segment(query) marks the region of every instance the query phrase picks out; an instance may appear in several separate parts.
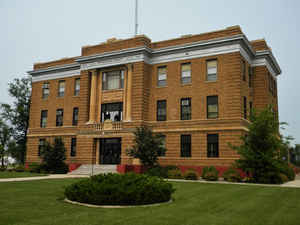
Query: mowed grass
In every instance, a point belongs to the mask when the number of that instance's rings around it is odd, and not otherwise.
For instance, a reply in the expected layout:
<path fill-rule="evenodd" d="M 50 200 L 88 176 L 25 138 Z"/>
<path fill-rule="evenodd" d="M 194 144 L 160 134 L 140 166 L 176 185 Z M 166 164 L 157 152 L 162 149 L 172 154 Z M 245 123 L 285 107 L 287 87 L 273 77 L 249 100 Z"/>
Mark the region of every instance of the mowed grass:
<path fill-rule="evenodd" d="M 15 178 L 26 177 L 43 176 L 47 176 L 44 174 L 35 173 L 27 172 L 15 172 L 1 171 L 0 174 L 0 179 L 9 178 Z"/>
<path fill-rule="evenodd" d="M 9 225 L 15 224 L 22 225 L 26 224 L 31 225 L 41 224 L 46 225 L 56 225 L 60 224 L 75 225 L 104 225 L 108 224 L 153 225 L 153 224 L 162 225 L 168 224 L 173 225 L 197 225 L 201 224 L 210 225 L 256 225 L 295 225 L 300 224 L 300 189 L 294 188 L 250 186 L 240 185 L 218 184 L 190 183 L 173 182 L 174 187 L 177 189 L 174 195 L 174 202 L 159 206 L 143 208 L 142 207 L 121 209 L 110 209 L 92 208 L 64 203 L 63 198 L 64 187 L 76 181 L 76 179 L 61 179 L 59 180 L 48 180 L 17 182 L 10 182 L 0 183 L 0 224 Z"/>

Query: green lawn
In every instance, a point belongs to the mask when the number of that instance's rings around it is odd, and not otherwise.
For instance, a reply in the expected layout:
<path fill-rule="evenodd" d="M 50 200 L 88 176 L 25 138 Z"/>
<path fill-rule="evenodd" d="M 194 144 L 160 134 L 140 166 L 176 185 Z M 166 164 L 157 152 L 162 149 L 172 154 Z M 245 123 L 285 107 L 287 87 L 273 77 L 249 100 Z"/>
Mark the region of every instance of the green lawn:
<path fill-rule="evenodd" d="M 0 175 L 0 179 L 7 178 L 12 178 L 27 177 L 41 176 L 45 176 L 45 174 L 34 173 L 26 172 L 8 172 L 6 171 L 2 172 L 1 170 Z"/>
<path fill-rule="evenodd" d="M 48 180 L 17 182 L 10 182 L 0 183 L 0 224 L 7 225 L 17 224 L 22 225 L 26 224 L 31 225 L 41 224 L 46 225 L 60 225 L 64 224 L 73 225 L 98 225 L 113 224 L 148 225 L 152 224 L 163 225 L 167 224 L 174 225 L 197 225 L 201 224 L 208 225 L 251 225 L 295 225 L 299 224 L 300 218 L 300 189 L 294 188 L 266 187 L 254 186 L 219 184 L 189 183 L 173 183 L 177 190 L 174 195 L 175 201 L 172 203 L 154 207 L 144 208 L 111 209 L 91 208 L 69 204 L 62 201 L 63 197 L 63 191 L 65 186 L 75 181 L 75 179 L 63 179 L 59 180 Z"/>

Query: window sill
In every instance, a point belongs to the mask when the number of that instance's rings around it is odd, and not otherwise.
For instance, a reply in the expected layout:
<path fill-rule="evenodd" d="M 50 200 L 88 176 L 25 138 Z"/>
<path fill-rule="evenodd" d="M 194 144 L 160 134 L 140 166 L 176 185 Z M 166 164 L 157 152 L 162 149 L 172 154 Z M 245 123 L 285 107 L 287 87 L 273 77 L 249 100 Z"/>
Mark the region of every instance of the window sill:
<path fill-rule="evenodd" d="M 206 79 L 205 83 L 216 83 L 218 80 L 209 81 L 207 80 Z"/>
<path fill-rule="evenodd" d="M 169 86 L 156 86 L 156 88 L 160 89 L 161 88 L 167 88 Z"/>
<path fill-rule="evenodd" d="M 73 95 L 72 97 L 76 98 L 80 97 L 80 95 Z"/>
<path fill-rule="evenodd" d="M 102 90 L 102 92 L 109 92 L 122 91 L 125 89 L 123 88 L 119 89 L 114 89 L 106 90 Z"/>
<path fill-rule="evenodd" d="M 190 83 L 186 83 L 186 84 L 181 83 L 181 86 L 192 86 L 192 85 L 191 81 Z"/>

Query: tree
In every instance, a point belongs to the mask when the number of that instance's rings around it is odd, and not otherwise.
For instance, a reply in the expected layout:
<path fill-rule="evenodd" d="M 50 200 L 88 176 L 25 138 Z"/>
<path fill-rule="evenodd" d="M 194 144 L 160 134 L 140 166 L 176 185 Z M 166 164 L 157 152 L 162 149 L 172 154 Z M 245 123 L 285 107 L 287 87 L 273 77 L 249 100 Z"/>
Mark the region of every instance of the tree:
<path fill-rule="evenodd" d="M 27 132 L 29 125 L 29 114 L 31 91 L 31 78 L 23 78 L 21 79 L 14 79 L 14 81 L 8 84 L 9 88 L 8 87 L 9 95 L 15 99 L 11 105 L 7 104 L 1 104 L 1 108 L 2 110 L 1 114 L 3 118 L 9 121 L 12 126 L 14 131 L 13 135 L 16 145 L 14 149 L 15 150 L 12 155 L 18 162 L 24 164 L 25 160 L 26 152 L 26 142 Z"/>
<path fill-rule="evenodd" d="M 279 123 L 274 117 L 271 106 L 258 113 L 253 111 L 250 116 L 251 123 L 247 126 L 249 130 L 247 135 L 241 137 L 242 143 L 240 146 L 230 146 L 238 152 L 240 156 L 240 159 L 236 160 L 236 166 L 244 171 L 249 175 L 251 174 L 253 181 L 259 183 L 278 183 L 279 175 L 287 170 L 287 162 L 285 158 L 287 155 L 288 140 L 285 140 L 284 137 L 280 136 L 278 130 L 279 126 L 284 123 Z"/>
<path fill-rule="evenodd" d="M 166 152 L 166 150 L 164 146 L 164 137 L 162 134 L 158 133 L 159 134 L 154 134 L 150 128 L 146 126 L 141 126 L 143 127 L 138 127 L 134 132 L 135 137 L 134 142 L 135 142 L 131 149 L 127 150 L 127 154 L 132 157 L 140 159 L 142 164 L 145 166 L 149 167 L 153 167 L 157 165 L 158 163 L 158 157 Z"/>
<path fill-rule="evenodd" d="M 48 142 L 45 143 L 45 145 L 41 151 L 41 157 L 43 162 L 43 166 L 48 172 L 53 173 L 64 173 L 68 172 L 68 167 L 65 163 L 66 155 L 66 148 L 65 148 L 63 140 L 60 138 L 56 138 L 55 137 L 53 146 Z"/>
<path fill-rule="evenodd" d="M 300 144 L 296 144 L 295 147 L 290 149 L 290 159 L 291 163 L 292 163 L 297 166 L 300 166 Z"/>
<path fill-rule="evenodd" d="M 6 158 L 9 154 L 9 146 L 11 141 L 11 137 L 12 129 L 0 119 L 0 153 L 1 167 L 4 168 L 5 166 L 5 156 Z"/>

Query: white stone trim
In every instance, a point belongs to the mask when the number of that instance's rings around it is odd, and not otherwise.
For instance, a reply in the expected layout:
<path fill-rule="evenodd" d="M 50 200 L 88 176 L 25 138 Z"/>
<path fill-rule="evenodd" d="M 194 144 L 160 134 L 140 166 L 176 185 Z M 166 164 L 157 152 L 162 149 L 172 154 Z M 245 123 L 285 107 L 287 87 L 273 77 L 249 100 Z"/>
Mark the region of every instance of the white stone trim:
<path fill-rule="evenodd" d="M 148 60 L 147 57 L 143 54 L 142 53 L 137 55 L 131 56 L 127 56 L 110 59 L 99 60 L 94 62 L 84 63 L 81 64 L 81 70 L 88 70 L 98 68 L 102 68 L 111 66 L 115 66 L 123 64 L 133 63 L 137 62 L 144 61 L 147 63 Z"/>
<path fill-rule="evenodd" d="M 253 61 L 251 65 L 252 67 L 259 66 L 266 66 L 270 73 L 273 77 L 274 79 L 278 79 L 276 78 L 276 74 L 272 67 L 266 58 L 261 58 L 257 59 L 253 60 Z"/>
<path fill-rule="evenodd" d="M 37 82 L 46 80 L 50 80 L 62 78 L 70 77 L 78 75 L 80 75 L 80 69 L 76 69 L 78 70 L 72 70 L 60 72 L 55 72 L 46 74 L 36 75 L 32 76 L 32 82 Z"/>

